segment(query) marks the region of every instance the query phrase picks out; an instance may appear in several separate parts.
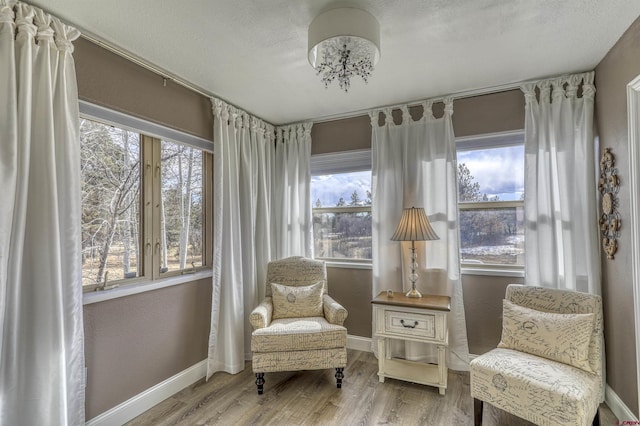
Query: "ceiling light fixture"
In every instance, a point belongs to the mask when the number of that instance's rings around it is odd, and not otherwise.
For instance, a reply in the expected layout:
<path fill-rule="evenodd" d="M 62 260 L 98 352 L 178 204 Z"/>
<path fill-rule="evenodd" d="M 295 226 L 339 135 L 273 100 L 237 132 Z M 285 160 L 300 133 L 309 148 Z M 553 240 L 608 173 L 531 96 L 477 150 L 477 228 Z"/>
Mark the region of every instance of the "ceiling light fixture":
<path fill-rule="evenodd" d="M 333 80 L 337 79 L 342 90 L 349 92 L 351 76 L 360 76 L 366 83 L 379 59 L 380 55 L 380 47 L 379 22 L 369 13 L 360 9 L 350 8 L 339 8 L 330 10 L 321 14 L 315 18 L 309 27 L 308 36 L 308 59 L 311 65 L 317 72 L 326 88 Z"/>

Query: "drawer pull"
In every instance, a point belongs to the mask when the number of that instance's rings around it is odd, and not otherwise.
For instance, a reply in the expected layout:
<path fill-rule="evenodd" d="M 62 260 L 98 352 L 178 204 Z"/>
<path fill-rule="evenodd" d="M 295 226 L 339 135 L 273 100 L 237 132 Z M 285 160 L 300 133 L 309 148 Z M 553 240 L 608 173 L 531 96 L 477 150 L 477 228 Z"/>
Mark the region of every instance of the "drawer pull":
<path fill-rule="evenodd" d="M 418 321 L 414 321 L 414 324 L 412 325 L 405 324 L 404 320 L 402 319 L 401 318 L 400 323 L 401 323 L 403 327 L 407 328 L 411 328 L 411 329 L 415 328 L 418 324 Z"/>

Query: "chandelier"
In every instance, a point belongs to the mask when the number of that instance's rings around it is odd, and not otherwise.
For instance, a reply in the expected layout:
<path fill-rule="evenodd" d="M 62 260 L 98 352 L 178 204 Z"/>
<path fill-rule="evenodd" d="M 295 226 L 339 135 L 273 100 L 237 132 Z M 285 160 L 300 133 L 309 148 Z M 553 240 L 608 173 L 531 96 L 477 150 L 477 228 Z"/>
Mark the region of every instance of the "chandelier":
<path fill-rule="evenodd" d="M 379 41 L 379 25 L 375 17 L 363 10 L 351 8 L 340 8 L 330 10 L 321 14 L 315 18 L 309 27 L 308 36 L 308 58 L 311 65 L 321 77 L 326 89 L 330 83 L 337 79 L 340 89 L 349 92 L 351 76 L 359 76 L 367 83 L 380 56 Z"/>

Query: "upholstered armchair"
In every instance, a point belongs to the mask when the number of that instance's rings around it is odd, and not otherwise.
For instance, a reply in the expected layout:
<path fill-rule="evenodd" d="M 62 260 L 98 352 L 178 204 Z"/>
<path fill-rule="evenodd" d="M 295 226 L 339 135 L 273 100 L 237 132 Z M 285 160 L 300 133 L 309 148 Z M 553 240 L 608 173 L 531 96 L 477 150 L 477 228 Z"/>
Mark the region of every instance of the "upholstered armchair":
<path fill-rule="evenodd" d="M 347 331 L 343 324 L 347 316 L 347 310 L 331 298 L 328 294 L 326 267 L 325 262 L 301 257 L 292 257 L 271 262 L 267 266 L 266 297 L 251 313 L 250 320 L 253 330 L 251 340 L 252 364 L 255 375 L 258 394 L 263 394 L 264 374 L 270 372 L 310 370 L 334 368 L 337 387 L 341 388 L 344 375 L 343 371 L 347 361 Z"/>
<path fill-rule="evenodd" d="M 476 358 L 470 363 L 471 395 L 474 399 L 475 426 L 482 423 L 483 401 L 505 411 L 539 425 L 599 425 L 598 407 L 603 398 L 602 371 L 603 328 L 602 317 L 602 302 L 599 296 L 585 293 L 519 285 L 509 285 L 503 303 L 503 323 L 502 338 L 497 348 Z"/>

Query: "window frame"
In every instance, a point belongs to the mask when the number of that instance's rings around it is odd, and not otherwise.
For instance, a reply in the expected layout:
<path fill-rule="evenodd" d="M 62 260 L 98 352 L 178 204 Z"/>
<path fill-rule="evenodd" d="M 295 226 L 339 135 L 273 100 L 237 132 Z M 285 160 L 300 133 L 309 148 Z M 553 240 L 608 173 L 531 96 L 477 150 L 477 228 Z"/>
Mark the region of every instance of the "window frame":
<path fill-rule="evenodd" d="M 107 281 L 107 289 L 100 289 L 101 283 L 82 285 L 85 304 L 152 290 L 212 276 L 213 252 L 213 142 L 93 104 L 83 101 L 79 101 L 80 118 L 89 120 L 137 133 L 139 137 L 140 148 L 141 186 L 140 195 L 138 272 L 136 277 Z M 160 170 L 161 141 L 190 146 L 201 151 L 203 156 L 203 185 L 202 226 L 203 230 L 202 265 L 197 267 L 165 272 L 160 272 L 161 254 L 157 252 L 153 240 L 160 235 L 161 223 L 159 207 L 153 200 L 160 200 L 161 182 L 160 174 L 153 176 L 156 170 Z"/>
<path fill-rule="evenodd" d="M 311 155 L 311 176 L 319 176 L 333 174 L 339 174 L 368 171 L 372 173 L 372 162 L 370 149 L 354 150 L 319 154 Z M 357 269 L 372 269 L 372 259 L 339 258 L 321 257 L 316 257 L 317 259 L 326 261 L 327 266 Z M 316 213 L 359 213 L 363 212 L 372 214 L 372 205 L 367 206 L 321 207 L 312 206 L 312 216 Z"/>
<path fill-rule="evenodd" d="M 475 151 L 522 145 L 524 148 L 524 130 L 519 130 L 475 135 L 456 138 L 456 164 L 458 164 L 457 159 L 457 154 L 462 151 Z M 524 265 L 497 264 L 466 262 L 462 260 L 462 255 L 460 255 L 460 265 L 462 273 L 468 275 L 484 275 L 518 277 L 524 277 Z M 492 210 L 510 208 L 525 208 L 524 200 L 500 201 L 462 201 L 458 200 L 458 210 Z M 458 232 L 461 232 L 460 226 Z"/>

